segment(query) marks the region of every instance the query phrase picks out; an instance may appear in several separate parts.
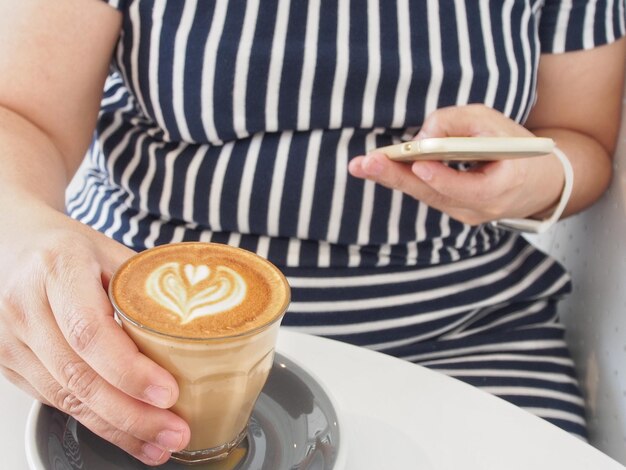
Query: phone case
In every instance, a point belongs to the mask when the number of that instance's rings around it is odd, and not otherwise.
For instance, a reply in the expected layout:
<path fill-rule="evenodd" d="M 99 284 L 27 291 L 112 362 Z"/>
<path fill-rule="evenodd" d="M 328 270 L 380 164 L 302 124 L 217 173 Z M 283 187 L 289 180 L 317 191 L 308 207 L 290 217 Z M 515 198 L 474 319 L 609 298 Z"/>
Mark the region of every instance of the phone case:
<path fill-rule="evenodd" d="M 544 155 L 551 153 L 555 145 L 553 139 L 540 137 L 447 137 L 443 138 L 430 138 L 378 148 L 372 151 L 382 152 L 387 155 L 390 159 L 398 161 L 433 160 L 456 161 L 489 161 L 516 158 L 525 158 Z"/>

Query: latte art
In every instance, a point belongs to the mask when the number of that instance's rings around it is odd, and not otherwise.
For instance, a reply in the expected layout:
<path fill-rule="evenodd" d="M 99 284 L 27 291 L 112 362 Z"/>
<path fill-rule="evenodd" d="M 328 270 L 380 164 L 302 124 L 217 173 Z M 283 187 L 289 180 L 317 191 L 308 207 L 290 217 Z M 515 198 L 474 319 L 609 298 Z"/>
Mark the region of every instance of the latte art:
<path fill-rule="evenodd" d="M 215 315 L 232 309 L 240 304 L 244 300 L 247 290 L 246 282 L 241 275 L 231 268 L 220 265 L 216 266 L 183 264 L 176 262 L 168 262 L 158 267 L 147 277 L 145 286 L 147 295 L 152 299 L 181 318 L 181 323 L 184 324 L 201 317 Z"/>
<path fill-rule="evenodd" d="M 126 317 L 148 329 L 178 338 L 211 339 L 249 333 L 281 317 L 289 302 L 289 286 L 285 277 L 274 265 L 250 251 L 217 243 L 197 242 L 180 242 L 147 249 L 130 258 L 119 267 L 109 284 L 110 297 L 118 315 Z"/>

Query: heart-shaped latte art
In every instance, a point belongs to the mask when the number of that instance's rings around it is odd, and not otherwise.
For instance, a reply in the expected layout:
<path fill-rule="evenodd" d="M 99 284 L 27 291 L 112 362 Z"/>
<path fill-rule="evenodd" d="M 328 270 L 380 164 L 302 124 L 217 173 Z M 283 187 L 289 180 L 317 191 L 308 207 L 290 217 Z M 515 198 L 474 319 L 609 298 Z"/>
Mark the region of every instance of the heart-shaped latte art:
<path fill-rule="evenodd" d="M 170 262 L 162 265 L 151 273 L 146 280 L 146 292 L 149 297 L 181 318 L 181 323 L 185 324 L 199 317 L 218 314 L 230 310 L 238 305 L 244 300 L 247 289 L 245 281 L 239 273 L 228 267 L 219 265 L 215 266 L 185 264 Z"/>
<path fill-rule="evenodd" d="M 205 265 L 195 266 L 187 263 L 184 267 L 184 272 L 187 279 L 192 286 L 205 279 L 209 277 L 210 273 L 209 267 Z"/>

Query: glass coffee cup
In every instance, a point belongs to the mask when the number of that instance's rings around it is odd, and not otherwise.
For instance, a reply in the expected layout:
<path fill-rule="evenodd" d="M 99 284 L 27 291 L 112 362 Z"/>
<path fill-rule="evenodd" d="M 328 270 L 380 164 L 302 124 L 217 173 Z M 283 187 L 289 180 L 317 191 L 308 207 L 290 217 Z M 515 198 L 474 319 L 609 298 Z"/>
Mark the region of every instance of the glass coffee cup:
<path fill-rule="evenodd" d="M 280 323 L 290 300 L 290 290 L 286 278 L 276 267 L 266 260 L 245 250 L 215 243 L 189 242 L 170 244 L 144 251 L 131 258 L 118 269 L 109 284 L 109 294 L 116 313 L 124 329 L 142 353 L 167 370 L 176 378 L 179 388 L 179 398 L 171 410 L 187 421 L 192 432 L 188 447 L 171 455 L 173 459 L 187 463 L 197 463 L 225 458 L 246 436 L 248 424 L 255 403 L 265 383 L 273 364 L 274 350 Z"/>

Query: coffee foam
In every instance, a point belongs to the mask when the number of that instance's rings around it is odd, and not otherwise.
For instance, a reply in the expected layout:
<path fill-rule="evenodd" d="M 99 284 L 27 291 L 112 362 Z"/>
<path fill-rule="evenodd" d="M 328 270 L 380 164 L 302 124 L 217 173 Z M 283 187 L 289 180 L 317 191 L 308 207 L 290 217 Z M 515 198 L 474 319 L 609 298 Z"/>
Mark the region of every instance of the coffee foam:
<path fill-rule="evenodd" d="M 289 300 L 289 288 L 283 275 L 270 263 L 254 254 L 244 250 L 214 243 L 193 242 L 172 244 L 148 250 L 133 257 L 120 267 L 111 282 L 110 291 L 112 299 L 118 310 L 135 322 L 159 332 L 176 336 L 206 338 L 235 335 L 249 331 L 268 323 L 275 319 L 283 313 Z"/>
<path fill-rule="evenodd" d="M 247 288 L 247 283 L 238 272 L 228 267 L 219 265 L 215 266 L 204 264 L 197 265 L 191 264 L 182 265 L 176 262 L 167 262 L 153 270 L 146 280 L 145 293 L 150 298 L 179 316 L 183 324 L 204 316 L 217 314 L 231 310 L 243 302 L 246 296 Z"/>

